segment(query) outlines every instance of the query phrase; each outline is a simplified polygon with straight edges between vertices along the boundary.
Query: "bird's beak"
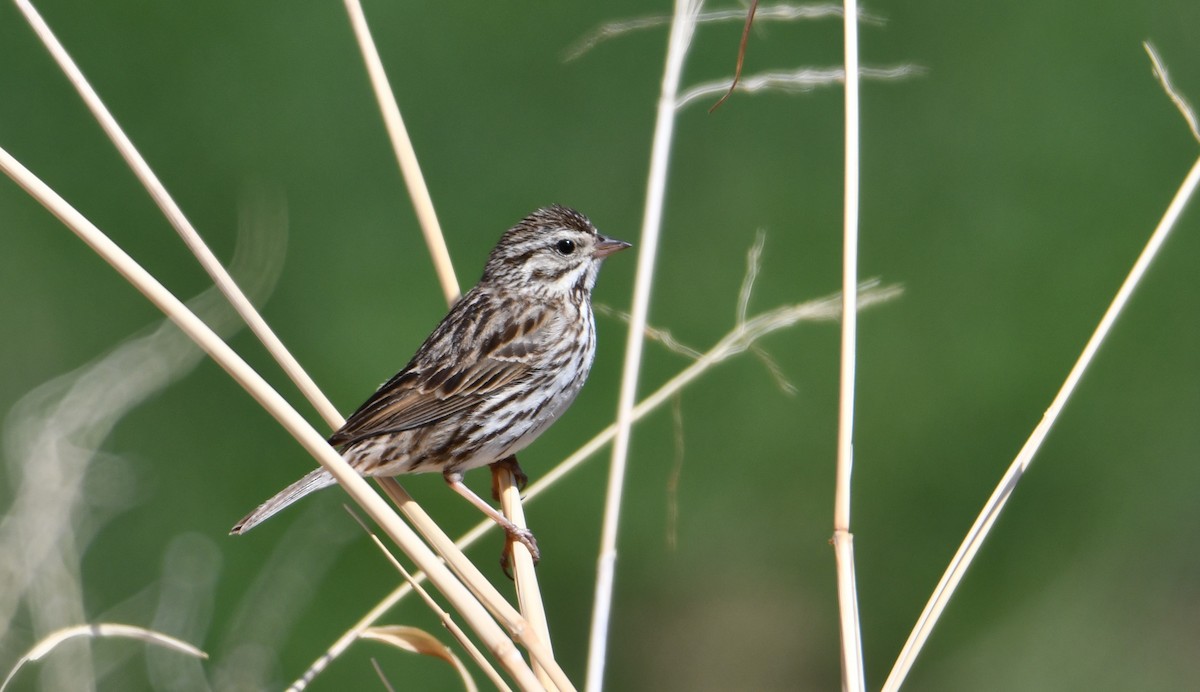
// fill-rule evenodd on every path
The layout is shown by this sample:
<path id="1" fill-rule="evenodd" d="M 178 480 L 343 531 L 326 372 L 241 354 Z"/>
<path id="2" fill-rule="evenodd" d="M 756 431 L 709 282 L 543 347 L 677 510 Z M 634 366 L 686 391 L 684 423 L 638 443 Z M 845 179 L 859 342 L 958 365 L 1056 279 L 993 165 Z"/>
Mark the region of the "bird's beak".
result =
<path id="1" fill-rule="evenodd" d="M 596 259 L 601 259 L 617 252 L 631 247 L 631 244 L 627 242 L 602 236 L 600 236 L 600 241 L 594 246 L 593 255 Z"/>

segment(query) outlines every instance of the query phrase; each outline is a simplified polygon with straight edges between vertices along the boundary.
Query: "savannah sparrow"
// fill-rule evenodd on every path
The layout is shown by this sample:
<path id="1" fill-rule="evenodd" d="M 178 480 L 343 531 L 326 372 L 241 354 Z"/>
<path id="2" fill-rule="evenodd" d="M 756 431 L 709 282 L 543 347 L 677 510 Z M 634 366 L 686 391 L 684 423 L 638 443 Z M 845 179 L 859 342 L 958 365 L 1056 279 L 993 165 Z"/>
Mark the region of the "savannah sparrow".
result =
<path id="1" fill-rule="evenodd" d="M 564 412 L 582 388 L 594 359 L 596 340 L 590 297 L 602 259 L 631 245 L 599 234 L 587 217 L 566 207 L 553 206 L 538 210 L 504 233 L 490 254 L 481 281 L 454 305 L 404 368 L 382 386 L 328 439 L 352 467 L 365 476 L 394 476 L 407 473 L 441 472 L 447 483 L 536 553 L 536 544 L 528 531 L 517 527 L 462 483 L 464 471 L 499 462 L 516 465 L 512 456 L 529 444 Z M 231 534 L 244 533 L 303 496 L 335 483 L 328 471 L 318 468 L 269 499 L 232 528 Z"/>

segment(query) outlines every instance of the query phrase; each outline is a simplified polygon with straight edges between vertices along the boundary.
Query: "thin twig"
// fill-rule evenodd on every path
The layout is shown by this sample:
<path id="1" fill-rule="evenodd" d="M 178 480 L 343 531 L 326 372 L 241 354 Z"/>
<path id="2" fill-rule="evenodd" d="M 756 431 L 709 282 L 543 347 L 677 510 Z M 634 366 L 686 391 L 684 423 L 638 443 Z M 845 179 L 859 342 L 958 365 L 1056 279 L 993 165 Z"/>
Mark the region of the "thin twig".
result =
<path id="1" fill-rule="evenodd" d="M 747 14 L 742 35 L 740 40 L 735 69 L 729 88 L 721 98 L 711 106 L 708 112 L 712 113 L 724 103 L 732 94 L 740 79 L 743 67 L 750 32 L 758 5 L 758 0 L 752 0 Z"/>
<path id="2" fill-rule="evenodd" d="M 1196 160 L 1182 183 L 1153 233 L 1043 416 L 997 485 L 955 554 L 918 619 L 882 688 L 884 692 L 896 692 L 901 686 L 940 616 L 1015 488 L 1025 472 L 1121 313 L 1200 184 L 1200 159 Z"/>
<path id="3" fill-rule="evenodd" d="M 850 512 L 856 358 L 857 318 L 855 289 L 857 283 L 859 192 L 859 82 L 857 20 L 857 0 L 845 0 L 844 7 L 845 123 L 843 284 L 843 312 L 841 340 L 839 415 L 833 542 L 837 568 L 841 642 L 842 683 L 844 691 L 855 692 L 866 690 L 854 563 L 853 538 L 850 528 Z"/>
<path id="4" fill-rule="evenodd" d="M 589 645 L 586 685 L 587 692 L 600 692 L 603 685 L 615 573 L 617 534 L 629 448 L 644 339 L 643 334 L 646 322 L 662 220 L 670 152 L 676 115 L 675 105 L 682 69 L 702 2 L 698 0 L 676 0 L 659 100 L 647 188 L 647 196 L 638 250 L 638 262 L 617 415 L 617 433 L 614 443 L 602 525 Z"/>

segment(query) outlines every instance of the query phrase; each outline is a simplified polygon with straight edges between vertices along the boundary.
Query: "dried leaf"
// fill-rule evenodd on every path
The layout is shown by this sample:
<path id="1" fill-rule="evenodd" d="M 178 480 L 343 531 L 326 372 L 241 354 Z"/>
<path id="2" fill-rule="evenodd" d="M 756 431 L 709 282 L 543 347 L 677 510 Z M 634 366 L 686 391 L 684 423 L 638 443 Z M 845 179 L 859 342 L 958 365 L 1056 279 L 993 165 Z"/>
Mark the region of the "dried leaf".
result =
<path id="1" fill-rule="evenodd" d="M 442 659 L 455 667 L 462 678 L 466 689 L 472 692 L 477 692 L 477 687 L 460 659 L 445 645 L 430 633 L 415 627 L 398 625 L 372 627 L 364 630 L 359 638 L 382 642 L 408 652 Z"/>

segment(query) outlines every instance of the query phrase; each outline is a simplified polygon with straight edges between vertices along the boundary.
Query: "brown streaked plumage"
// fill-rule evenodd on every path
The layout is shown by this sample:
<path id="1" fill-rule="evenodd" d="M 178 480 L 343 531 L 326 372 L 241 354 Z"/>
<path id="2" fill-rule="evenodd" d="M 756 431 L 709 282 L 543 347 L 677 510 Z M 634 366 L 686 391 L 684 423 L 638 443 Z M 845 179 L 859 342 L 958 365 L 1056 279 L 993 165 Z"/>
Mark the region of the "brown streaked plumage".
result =
<path id="1" fill-rule="evenodd" d="M 504 233 L 489 257 L 481 281 L 454 305 L 404 368 L 381 387 L 329 438 L 350 465 L 365 476 L 390 476 L 418 472 L 441 472 L 447 482 L 537 553 L 531 534 L 517 528 L 461 483 L 463 472 L 505 460 L 528 445 L 566 410 L 586 380 L 595 352 L 595 326 L 589 297 L 603 258 L 630 245 L 601 235 L 586 217 L 570 208 L 553 206 L 538 210 Z M 233 527 L 231 533 L 242 534 L 298 499 L 335 481 L 320 467 L 278 493 Z"/>

